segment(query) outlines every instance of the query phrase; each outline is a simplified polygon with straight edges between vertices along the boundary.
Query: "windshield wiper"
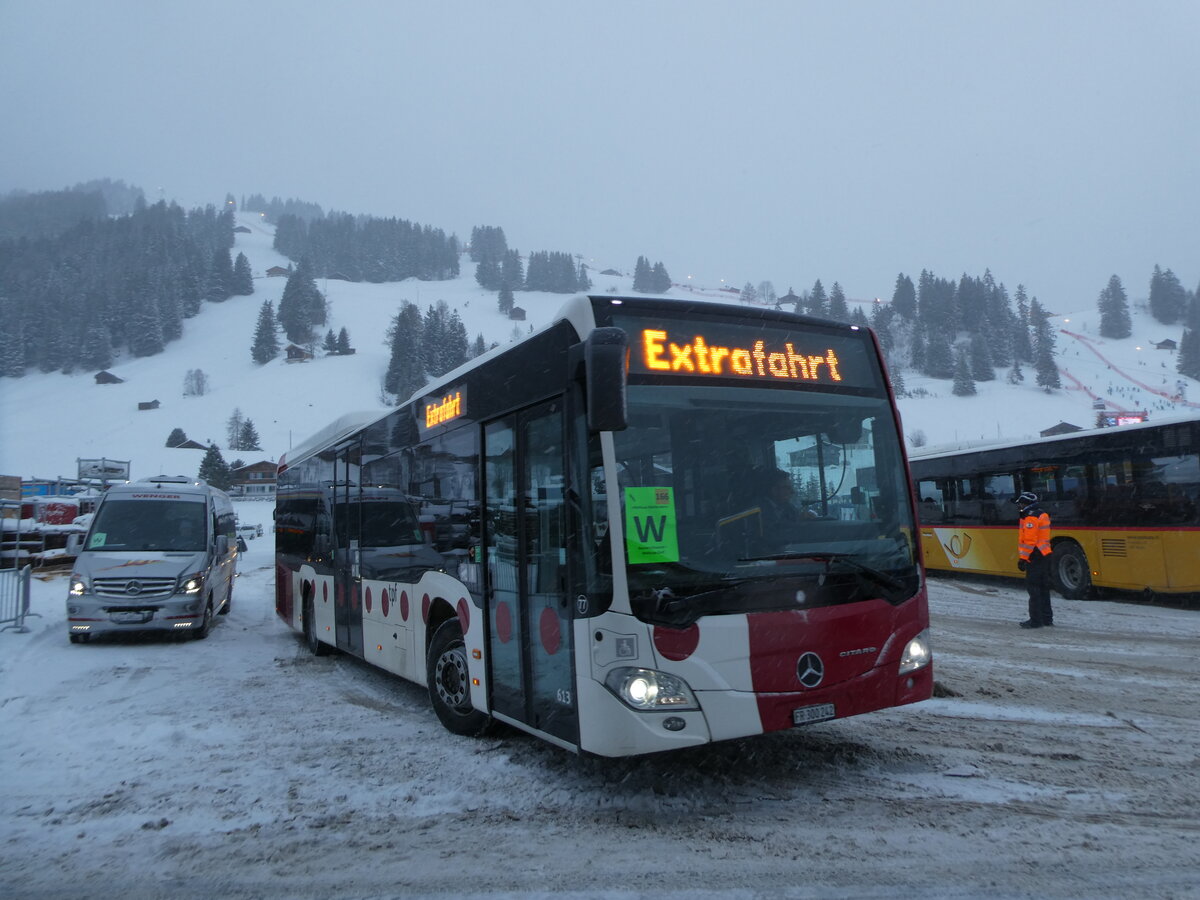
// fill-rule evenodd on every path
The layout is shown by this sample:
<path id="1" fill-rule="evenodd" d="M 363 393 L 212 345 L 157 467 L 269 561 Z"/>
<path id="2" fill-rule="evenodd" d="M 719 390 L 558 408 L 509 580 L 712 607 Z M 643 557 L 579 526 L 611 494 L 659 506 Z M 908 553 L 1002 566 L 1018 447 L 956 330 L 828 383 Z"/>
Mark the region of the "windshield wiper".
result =
<path id="1" fill-rule="evenodd" d="M 785 552 L 755 557 L 739 558 L 739 562 L 790 560 L 792 559 L 821 561 L 825 563 L 827 573 L 835 562 L 868 577 L 872 581 L 894 592 L 904 591 L 906 586 L 901 580 L 885 572 L 862 563 L 852 558 L 847 553 L 799 551 L 797 552 Z"/>

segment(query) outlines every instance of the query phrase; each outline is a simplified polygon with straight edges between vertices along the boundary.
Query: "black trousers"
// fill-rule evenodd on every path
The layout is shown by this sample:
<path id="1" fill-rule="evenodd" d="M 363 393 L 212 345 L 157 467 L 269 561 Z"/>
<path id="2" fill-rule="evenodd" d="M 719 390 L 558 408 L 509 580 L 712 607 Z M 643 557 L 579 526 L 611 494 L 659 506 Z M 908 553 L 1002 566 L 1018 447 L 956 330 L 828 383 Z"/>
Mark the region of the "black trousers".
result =
<path id="1" fill-rule="evenodd" d="M 1035 549 L 1031 554 L 1026 570 L 1026 583 L 1029 596 L 1029 620 L 1036 624 L 1045 625 L 1053 623 L 1053 614 L 1050 597 L 1050 559 Z"/>

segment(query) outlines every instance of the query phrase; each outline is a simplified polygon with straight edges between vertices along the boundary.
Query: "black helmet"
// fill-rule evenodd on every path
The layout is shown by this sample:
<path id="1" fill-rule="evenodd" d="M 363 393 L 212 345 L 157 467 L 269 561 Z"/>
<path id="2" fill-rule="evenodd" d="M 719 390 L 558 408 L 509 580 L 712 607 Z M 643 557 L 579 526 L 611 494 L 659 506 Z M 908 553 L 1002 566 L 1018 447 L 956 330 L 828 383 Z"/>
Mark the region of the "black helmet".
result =
<path id="1" fill-rule="evenodd" d="M 1034 492 L 1027 491 L 1022 493 L 1018 496 L 1013 498 L 1012 502 L 1022 508 L 1025 508 L 1038 502 L 1038 497 Z"/>

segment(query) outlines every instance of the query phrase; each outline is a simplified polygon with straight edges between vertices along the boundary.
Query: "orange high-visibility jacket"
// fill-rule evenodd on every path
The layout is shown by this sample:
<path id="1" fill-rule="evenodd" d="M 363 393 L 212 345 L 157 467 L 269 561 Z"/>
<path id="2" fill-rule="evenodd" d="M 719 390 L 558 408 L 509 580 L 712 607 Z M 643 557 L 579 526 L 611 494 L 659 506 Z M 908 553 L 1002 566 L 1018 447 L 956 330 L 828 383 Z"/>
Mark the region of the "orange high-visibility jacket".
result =
<path id="1" fill-rule="evenodd" d="M 1042 511 L 1035 515 L 1023 516 L 1019 523 L 1019 534 L 1018 543 L 1019 555 L 1022 560 L 1028 561 L 1033 550 L 1037 548 L 1043 556 L 1051 555 L 1050 534 L 1050 518 L 1047 512 Z"/>

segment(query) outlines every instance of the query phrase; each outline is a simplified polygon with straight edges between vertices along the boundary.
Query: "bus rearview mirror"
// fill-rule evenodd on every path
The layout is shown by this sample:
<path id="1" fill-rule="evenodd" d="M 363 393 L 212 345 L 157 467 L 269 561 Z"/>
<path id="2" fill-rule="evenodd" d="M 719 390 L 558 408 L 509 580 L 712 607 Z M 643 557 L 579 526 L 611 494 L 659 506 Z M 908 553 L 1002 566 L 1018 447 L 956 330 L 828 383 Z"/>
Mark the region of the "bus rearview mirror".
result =
<path id="1" fill-rule="evenodd" d="M 584 354 L 587 397 L 587 419 L 589 431 L 623 431 L 627 426 L 626 385 L 628 338 L 624 330 L 616 327 L 598 327 L 587 337 Z"/>

